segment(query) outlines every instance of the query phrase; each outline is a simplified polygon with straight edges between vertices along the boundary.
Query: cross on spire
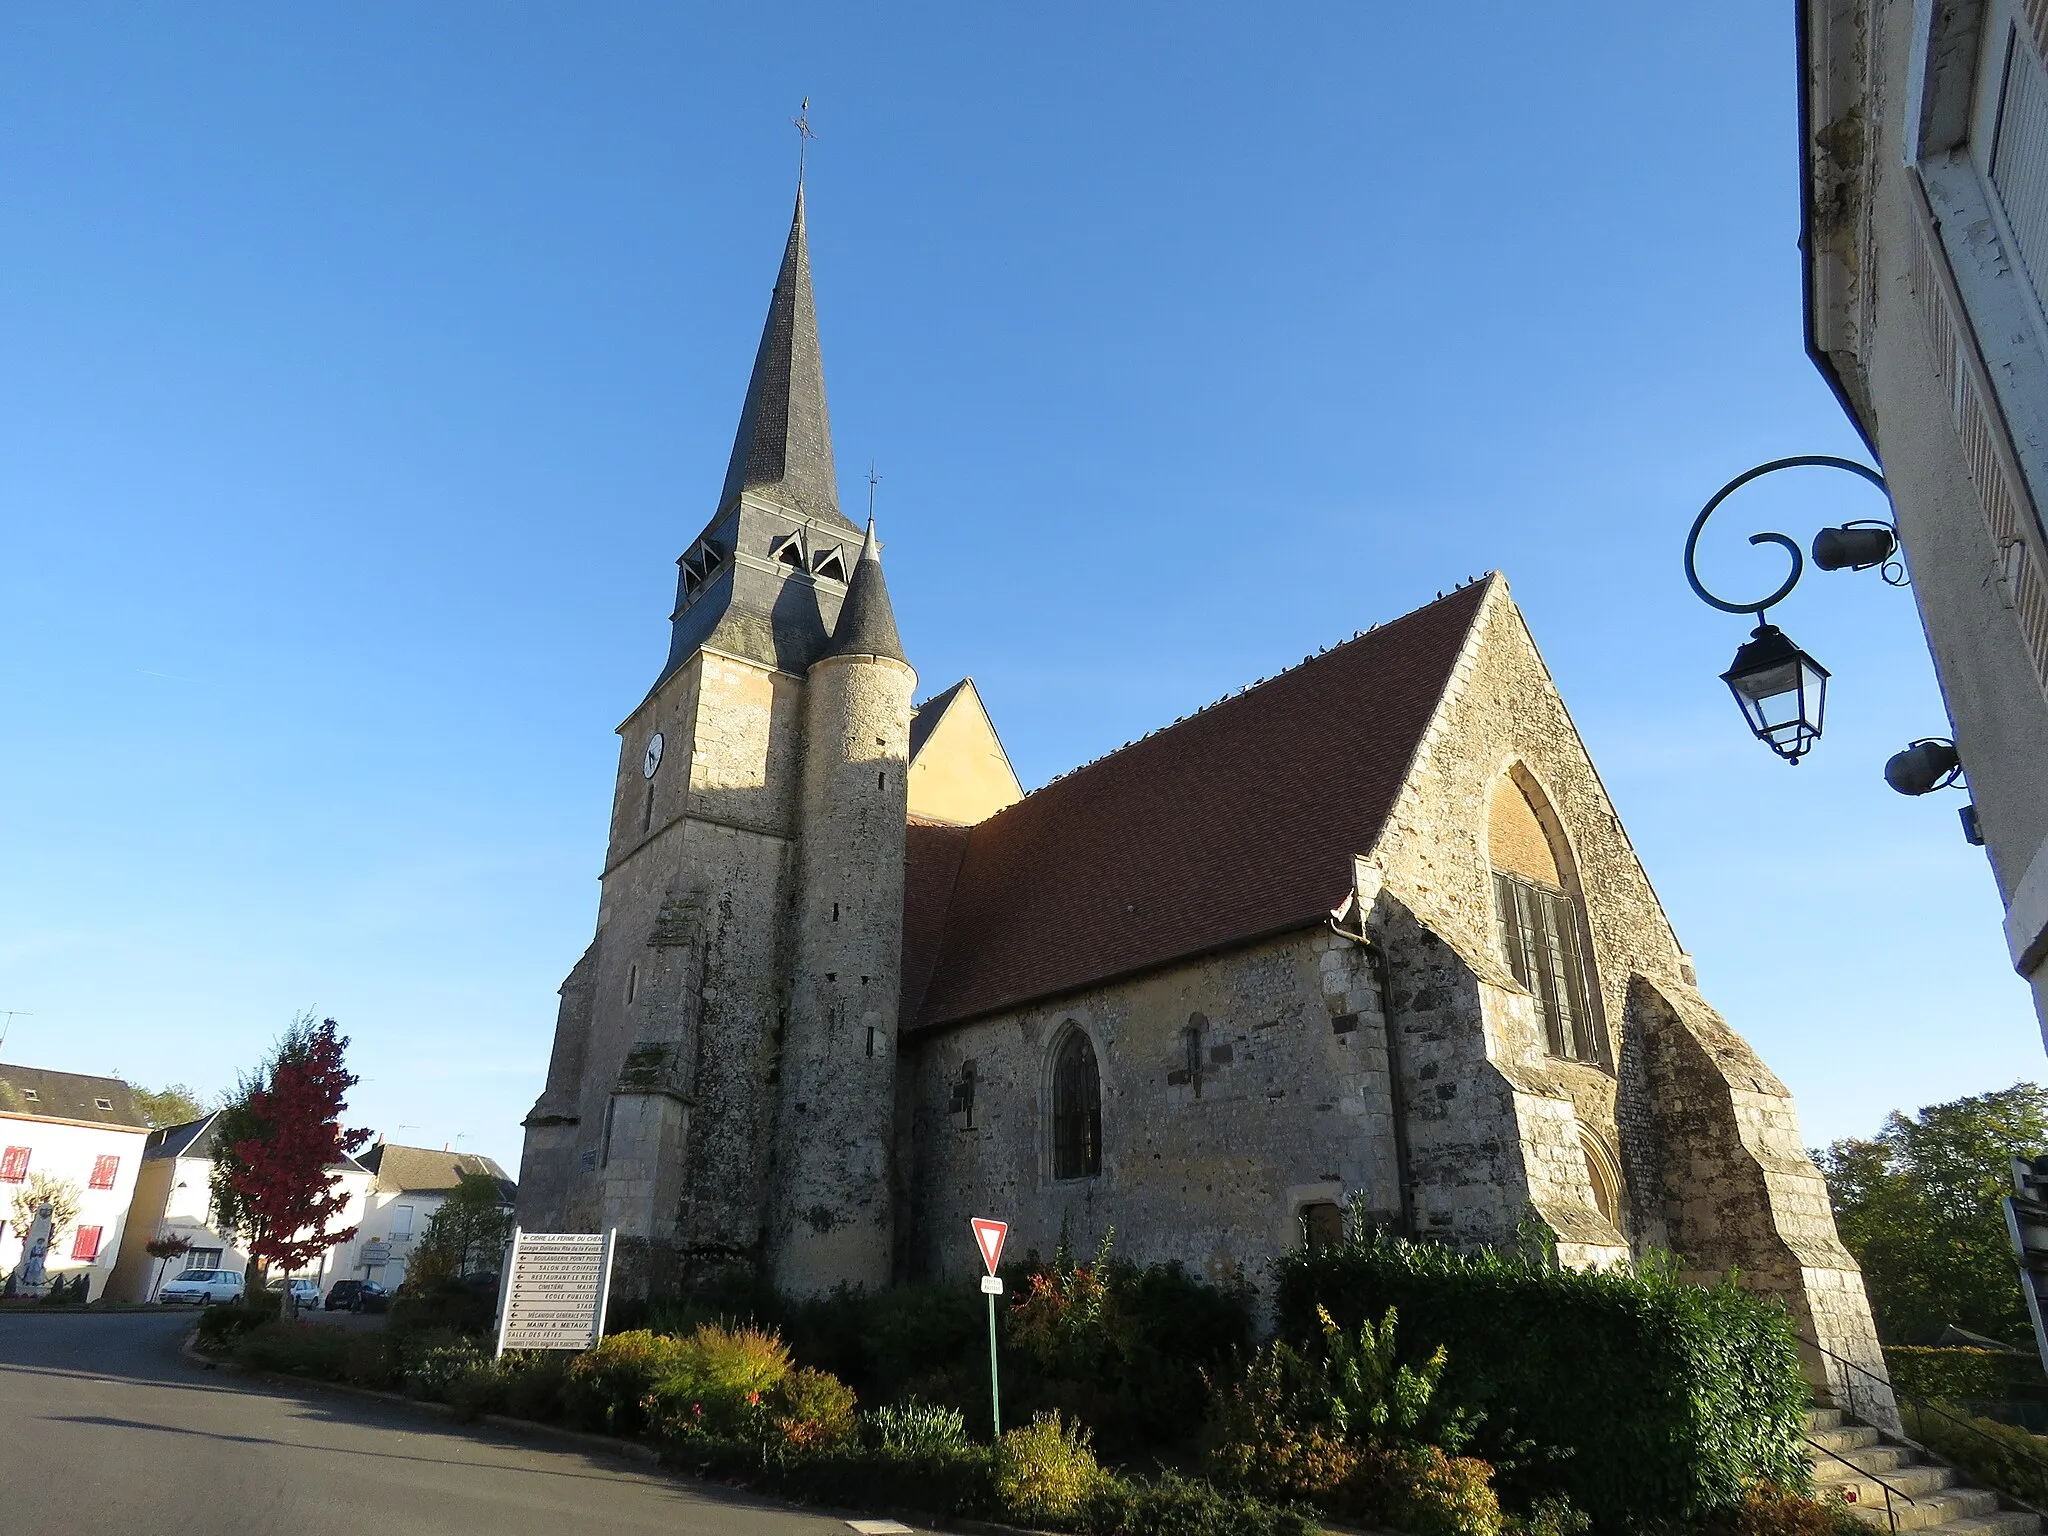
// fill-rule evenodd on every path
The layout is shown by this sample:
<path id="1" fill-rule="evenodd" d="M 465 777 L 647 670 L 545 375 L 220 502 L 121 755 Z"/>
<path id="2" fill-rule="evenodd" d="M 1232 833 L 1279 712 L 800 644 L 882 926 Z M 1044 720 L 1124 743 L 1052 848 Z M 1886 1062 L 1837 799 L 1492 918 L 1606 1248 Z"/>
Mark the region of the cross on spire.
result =
<path id="1" fill-rule="evenodd" d="M 790 120 L 793 127 L 797 130 L 799 138 L 799 191 L 803 189 L 805 172 L 807 144 L 817 137 L 810 127 L 808 120 L 808 96 L 802 102 L 799 115 Z"/>

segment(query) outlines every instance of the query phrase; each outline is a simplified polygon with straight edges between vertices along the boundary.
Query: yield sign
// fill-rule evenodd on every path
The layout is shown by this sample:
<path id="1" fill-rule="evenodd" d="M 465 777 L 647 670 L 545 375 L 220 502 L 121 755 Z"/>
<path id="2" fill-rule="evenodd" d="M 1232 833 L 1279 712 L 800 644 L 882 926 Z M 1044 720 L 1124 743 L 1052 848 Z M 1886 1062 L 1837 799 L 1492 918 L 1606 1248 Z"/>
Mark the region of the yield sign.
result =
<path id="1" fill-rule="evenodd" d="M 972 1229 L 985 1261 L 989 1273 L 993 1275 L 996 1271 L 1008 1228 L 1006 1222 L 982 1218 L 971 1218 Z"/>

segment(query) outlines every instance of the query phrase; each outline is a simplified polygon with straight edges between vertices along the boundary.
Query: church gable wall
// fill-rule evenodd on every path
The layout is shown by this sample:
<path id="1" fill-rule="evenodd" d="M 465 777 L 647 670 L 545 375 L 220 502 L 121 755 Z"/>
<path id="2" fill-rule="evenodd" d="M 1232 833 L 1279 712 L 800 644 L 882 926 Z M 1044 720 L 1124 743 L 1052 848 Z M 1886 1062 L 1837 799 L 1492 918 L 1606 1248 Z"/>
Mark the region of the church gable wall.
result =
<path id="1" fill-rule="evenodd" d="M 1364 875 L 1478 966 L 1487 968 L 1500 997 L 1521 996 L 1523 1007 L 1490 1009 L 1490 1037 L 1471 1043 L 1517 1077 L 1569 1102 L 1573 1118 L 1620 1160 L 1625 1205 L 1622 1225 L 1637 1242 L 1662 1230 L 1661 1212 L 1636 1168 L 1645 1161 L 1647 1105 L 1622 1102 L 1611 1065 L 1618 1059 L 1630 977 L 1640 974 L 1678 981 L 1690 968 L 1519 613 L 1502 585 L 1489 597 L 1438 717 Z M 1599 1045 L 1593 1064 L 1552 1057 L 1526 993 L 1506 971 L 1497 919 L 1493 869 L 1522 873 L 1537 857 L 1519 843 L 1494 857 L 1489 833 L 1523 818 L 1503 815 L 1496 799 L 1504 785 L 1521 790 L 1549 838 L 1558 884 L 1583 912 Z"/>
<path id="2" fill-rule="evenodd" d="M 1297 933 L 906 1042 L 907 1150 L 912 1221 L 903 1256 L 911 1274 L 965 1275 L 978 1264 L 967 1224 L 973 1215 L 1011 1221 L 1010 1252 L 1050 1254 L 1064 1233 L 1072 1247 L 1089 1252 L 1113 1226 L 1117 1253 L 1137 1261 L 1181 1260 L 1195 1272 L 1225 1279 L 1298 1241 L 1300 1207 L 1362 1193 L 1368 1204 L 1391 1214 L 1397 1204 L 1389 1085 L 1377 987 L 1362 949 L 1322 928 Z M 1053 1178 L 1052 1064 L 1068 1028 L 1083 1029 L 1094 1047 L 1101 1090 L 1100 1173 L 1068 1181 Z"/>

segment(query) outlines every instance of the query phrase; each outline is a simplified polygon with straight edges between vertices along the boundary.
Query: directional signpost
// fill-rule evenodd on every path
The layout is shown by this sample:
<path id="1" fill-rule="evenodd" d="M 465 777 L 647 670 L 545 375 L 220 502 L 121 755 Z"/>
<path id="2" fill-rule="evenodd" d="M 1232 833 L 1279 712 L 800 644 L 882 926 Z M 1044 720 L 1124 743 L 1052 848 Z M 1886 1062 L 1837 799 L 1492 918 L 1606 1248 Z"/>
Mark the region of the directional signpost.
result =
<path id="1" fill-rule="evenodd" d="M 1003 1292 L 1002 1282 L 996 1272 L 1007 1232 L 1007 1222 L 976 1217 L 970 1219 L 973 1232 L 988 1272 L 981 1280 L 981 1289 L 988 1297 L 993 1429 L 998 1440 L 1001 1436 L 1000 1402 L 997 1360 L 997 1339 L 995 1298 Z"/>
<path id="2" fill-rule="evenodd" d="M 556 1349 L 580 1351 L 593 1347 L 602 1336 L 616 1234 L 544 1234 L 523 1232 L 515 1228 L 509 1253 L 508 1276 L 500 1319 L 497 1354 L 509 1349 Z"/>

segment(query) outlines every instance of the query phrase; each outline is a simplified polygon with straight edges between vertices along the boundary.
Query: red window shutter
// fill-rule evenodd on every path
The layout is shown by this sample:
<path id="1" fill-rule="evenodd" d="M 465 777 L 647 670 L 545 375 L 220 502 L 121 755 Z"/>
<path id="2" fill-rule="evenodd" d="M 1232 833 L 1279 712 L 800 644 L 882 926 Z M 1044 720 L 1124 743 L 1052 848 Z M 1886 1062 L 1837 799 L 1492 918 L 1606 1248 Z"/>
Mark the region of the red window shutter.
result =
<path id="1" fill-rule="evenodd" d="M 83 1262 L 92 1262 L 96 1260 L 100 1246 L 103 1230 L 101 1226 L 85 1226 L 77 1229 L 72 1247 L 71 1258 Z"/>
<path id="2" fill-rule="evenodd" d="M 31 1149 L 24 1147 L 7 1147 L 0 1157 L 0 1181 L 19 1183 L 24 1181 L 27 1174 Z"/>
<path id="3" fill-rule="evenodd" d="M 120 1160 L 118 1156 L 100 1156 L 96 1158 L 88 1187 L 95 1189 L 110 1189 L 114 1187 Z"/>

